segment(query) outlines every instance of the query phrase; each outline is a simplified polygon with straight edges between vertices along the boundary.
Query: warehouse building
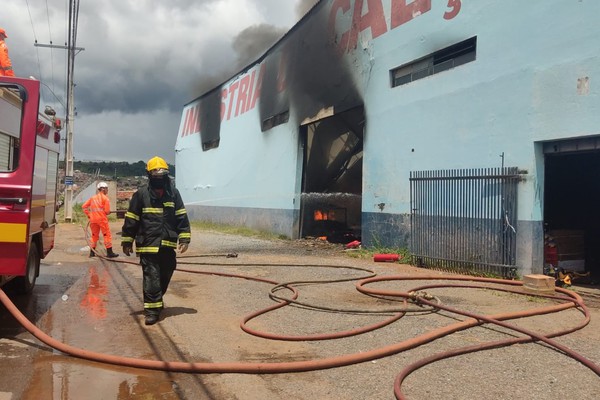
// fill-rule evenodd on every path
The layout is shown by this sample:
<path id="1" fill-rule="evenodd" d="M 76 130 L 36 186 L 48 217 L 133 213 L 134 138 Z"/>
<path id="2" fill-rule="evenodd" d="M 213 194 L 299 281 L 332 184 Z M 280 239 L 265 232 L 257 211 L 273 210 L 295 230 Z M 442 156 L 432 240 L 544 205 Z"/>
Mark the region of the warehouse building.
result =
<path id="1" fill-rule="evenodd" d="M 600 270 L 600 110 L 598 77 L 600 73 L 600 2 L 551 0 L 540 2 L 514 0 L 465 2 L 458 0 L 322 0 L 274 46 L 235 76 L 184 106 L 176 148 L 177 182 L 192 220 L 249 226 L 294 238 L 313 236 L 343 243 L 357 238 L 366 246 L 408 247 L 418 265 L 493 273 L 508 276 L 542 273 L 546 260 L 573 270 L 597 274 Z"/>

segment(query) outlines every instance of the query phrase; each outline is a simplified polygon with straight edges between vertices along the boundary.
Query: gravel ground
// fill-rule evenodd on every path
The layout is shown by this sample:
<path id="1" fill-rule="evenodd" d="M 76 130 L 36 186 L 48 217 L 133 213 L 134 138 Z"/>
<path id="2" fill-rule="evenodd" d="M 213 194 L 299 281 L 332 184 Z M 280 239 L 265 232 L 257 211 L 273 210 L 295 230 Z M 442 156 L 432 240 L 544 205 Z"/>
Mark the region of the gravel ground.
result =
<path id="1" fill-rule="evenodd" d="M 445 311 L 410 312 L 399 320 L 372 332 L 334 340 L 298 341 L 270 340 L 249 335 L 239 328 L 240 321 L 245 315 L 275 304 L 268 296 L 272 285 L 251 280 L 192 274 L 180 271 L 175 275 L 165 299 L 168 308 L 156 334 L 169 335 L 184 360 L 222 362 L 281 362 L 317 360 L 349 354 L 360 354 L 398 343 L 466 319 Z M 369 259 L 351 258 L 341 246 L 306 240 L 266 240 L 205 231 L 194 231 L 192 244 L 185 258 L 179 258 L 179 269 L 236 274 L 280 282 L 311 282 L 295 285 L 300 294 L 299 300 L 316 306 L 343 309 L 379 311 L 399 308 L 403 305 L 396 299 L 371 297 L 357 292 L 354 281 L 330 282 L 335 280 L 366 277 L 371 271 L 379 276 L 398 275 L 413 277 L 431 275 L 439 276 L 439 283 L 447 283 L 443 274 L 397 263 L 376 263 Z M 401 387 L 408 399 L 600 399 L 600 378 L 592 371 L 566 355 L 540 344 L 521 344 L 444 359 L 428 365 L 411 374 Z M 437 353 L 521 335 L 503 328 L 486 325 L 455 333 L 409 350 L 348 366 L 313 371 L 277 374 L 212 374 L 203 376 L 204 383 L 216 399 L 358 399 L 394 399 L 393 385 L 397 375 L 408 365 Z M 248 327 L 278 335 L 311 335 L 350 330 L 387 319 L 390 313 L 325 312 L 306 307 L 284 307 L 249 321 Z M 426 289 L 447 306 L 487 315 L 541 308 L 554 303 L 550 300 L 484 289 L 454 288 Z M 600 310 L 594 301 L 597 291 L 589 291 L 592 318 L 589 326 L 555 340 L 600 365 Z M 510 321 L 516 325 L 544 335 L 573 327 L 583 319 L 581 311 L 571 309 L 556 313 Z M 382 282 L 369 286 L 404 291 L 429 282 L 419 280 Z M 139 280 L 139 267 L 125 264 L 122 271 Z M 197 310 L 169 315 L 169 310 Z M 233 258 L 224 257 L 231 252 L 238 255 Z M 289 296 L 289 291 L 280 291 L 281 295 Z M 120 231 L 116 223 L 113 232 Z"/>
<path id="2" fill-rule="evenodd" d="M 464 355 L 436 362 L 414 372 L 403 384 L 403 391 L 409 399 L 600 399 L 600 379 L 592 371 L 565 355 L 539 344 L 522 344 Z M 379 275 L 439 275 L 444 283 L 442 274 L 395 263 L 380 263 L 348 257 L 341 246 L 324 244 L 317 241 L 270 241 L 208 232 L 196 233 L 190 254 L 237 253 L 237 258 L 214 259 L 204 258 L 188 259 L 195 262 L 228 264 L 220 265 L 184 266 L 191 268 L 199 267 L 269 279 L 279 282 L 302 281 L 322 281 L 365 276 L 368 272 L 339 268 L 343 266 L 365 268 Z M 355 365 L 320 371 L 291 374 L 259 376 L 274 392 L 239 398 L 324 399 L 393 399 L 393 380 L 405 366 L 430 355 L 466 346 L 504 339 L 516 334 L 501 328 L 484 326 L 453 334 L 406 352 Z M 236 359 L 244 361 L 275 361 L 310 360 L 368 351 L 406 340 L 466 318 L 442 311 L 434 312 L 410 313 L 398 321 L 376 331 L 343 339 L 311 342 L 283 342 L 252 338 L 238 338 L 237 322 L 231 334 L 249 347 L 233 349 L 226 356 L 219 351 L 209 357 L 213 361 Z M 325 312 L 298 307 L 285 307 L 250 322 L 250 326 L 276 334 L 301 335 L 343 331 L 380 321 L 383 316 Z M 487 315 L 537 308 L 552 304 L 549 300 L 488 290 L 447 288 L 428 290 L 446 305 Z M 272 304 L 268 297 L 270 286 L 246 281 L 210 278 L 211 299 L 203 298 L 203 304 L 217 310 L 219 315 L 245 315 Z M 379 310 L 400 307 L 399 302 L 369 297 L 356 292 L 354 282 L 302 284 L 299 288 L 301 301 L 330 308 Z M 600 314 L 598 308 L 592 308 L 592 322 L 584 329 L 556 340 L 600 365 Z M 582 314 L 575 310 L 567 310 L 559 313 L 513 321 L 517 325 L 544 334 L 570 328 L 582 319 Z M 397 281 L 377 285 L 396 290 L 406 290 L 421 285 L 424 281 Z M 240 375 L 232 375 L 220 379 L 237 380 Z"/>

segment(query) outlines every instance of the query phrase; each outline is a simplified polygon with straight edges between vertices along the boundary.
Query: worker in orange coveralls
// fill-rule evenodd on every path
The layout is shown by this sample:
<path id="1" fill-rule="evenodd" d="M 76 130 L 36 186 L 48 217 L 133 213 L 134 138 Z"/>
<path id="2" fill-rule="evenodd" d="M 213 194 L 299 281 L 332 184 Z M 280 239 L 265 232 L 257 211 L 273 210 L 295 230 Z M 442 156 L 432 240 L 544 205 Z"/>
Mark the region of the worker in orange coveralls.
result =
<path id="1" fill-rule="evenodd" d="M 88 217 L 90 221 L 90 226 L 92 233 L 90 254 L 89 257 L 94 257 L 96 245 L 99 239 L 99 233 L 102 231 L 105 246 L 107 253 L 107 257 L 111 258 L 118 257 L 118 254 L 114 253 L 112 247 L 112 237 L 107 217 L 110 213 L 110 201 L 107 195 L 108 191 L 108 184 L 105 182 L 98 182 L 97 187 L 98 193 L 86 201 L 82 206 L 83 211 Z"/>
<path id="2" fill-rule="evenodd" d="M 0 28 L 0 76 L 15 76 L 13 70 L 11 61 L 8 53 L 8 49 L 4 40 L 7 36 L 5 30 L 2 28 Z"/>

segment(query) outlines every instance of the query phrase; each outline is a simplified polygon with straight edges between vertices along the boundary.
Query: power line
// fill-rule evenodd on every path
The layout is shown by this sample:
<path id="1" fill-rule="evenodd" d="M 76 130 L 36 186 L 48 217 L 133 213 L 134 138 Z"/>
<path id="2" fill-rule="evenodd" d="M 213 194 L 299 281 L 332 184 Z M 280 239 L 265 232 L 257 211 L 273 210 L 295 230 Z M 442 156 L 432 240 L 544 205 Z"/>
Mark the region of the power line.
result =
<path id="1" fill-rule="evenodd" d="M 47 84 L 41 81 L 39 81 L 41 85 L 45 86 L 59 103 L 61 104 L 66 114 L 67 111 L 66 106 L 64 103 L 54 92 Z M 34 77 L 30 77 L 30 78 L 35 79 Z"/>
<path id="2" fill-rule="evenodd" d="M 74 92 L 74 66 L 76 51 L 76 44 L 79 7 L 79 0 L 69 0 L 69 25 L 68 48 L 69 53 L 67 73 L 68 81 L 68 87 L 67 106 L 68 110 L 67 119 L 67 138 L 65 154 L 65 176 L 73 176 L 73 136 L 74 114 L 74 106 L 73 102 Z M 72 217 L 73 197 L 73 189 L 72 185 L 66 185 L 65 190 L 65 220 L 70 222 Z"/>
<path id="3" fill-rule="evenodd" d="M 34 41 L 37 42 L 37 37 L 30 9 L 29 5 L 28 0 L 25 0 L 26 2 L 28 12 L 30 19 L 30 21 L 34 38 Z M 40 79 L 43 79 L 41 68 L 41 64 L 39 56 L 39 52 L 40 51 L 36 50 L 37 62 Z"/>
<path id="4" fill-rule="evenodd" d="M 48 26 L 49 40 L 50 44 L 52 44 L 53 43 L 51 29 L 49 11 L 48 4 L 48 0 L 46 0 L 46 10 Z M 51 49 L 51 83 L 52 87 L 51 91 L 54 95 L 54 64 L 53 49 Z"/>
<path id="5" fill-rule="evenodd" d="M 73 177 L 73 132 L 75 108 L 74 105 L 74 68 L 75 56 L 84 49 L 76 47 L 77 29 L 79 9 L 79 0 L 69 0 L 69 5 L 68 38 L 67 43 L 63 46 L 51 44 L 39 44 L 36 39 L 35 47 L 40 47 L 59 48 L 67 50 L 67 102 L 66 106 L 67 112 L 65 127 L 66 127 L 65 168 L 65 200 L 64 204 L 65 212 L 65 220 L 70 221 L 72 217 L 73 197 L 73 188 L 72 183 L 67 185 L 67 177 Z"/>
<path id="6" fill-rule="evenodd" d="M 46 90 L 41 91 L 42 100 L 47 102 L 45 94 L 47 89 L 55 99 L 59 102 L 66 111 L 66 107 L 63 100 L 58 97 L 55 92 L 55 83 L 56 81 L 54 73 L 54 54 L 51 46 L 46 46 L 51 48 L 51 73 L 50 86 L 45 83 L 44 75 L 42 71 L 39 49 L 36 49 L 36 53 L 38 72 L 39 80 Z M 30 20 L 31 28 L 33 33 L 35 46 L 38 47 L 46 47 L 43 45 L 38 45 L 38 40 L 31 12 L 31 9 L 27 0 L 25 0 L 26 2 L 28 13 Z M 50 44 L 52 44 L 52 36 L 49 12 L 48 0 L 46 0 L 46 9 L 48 29 Z"/>

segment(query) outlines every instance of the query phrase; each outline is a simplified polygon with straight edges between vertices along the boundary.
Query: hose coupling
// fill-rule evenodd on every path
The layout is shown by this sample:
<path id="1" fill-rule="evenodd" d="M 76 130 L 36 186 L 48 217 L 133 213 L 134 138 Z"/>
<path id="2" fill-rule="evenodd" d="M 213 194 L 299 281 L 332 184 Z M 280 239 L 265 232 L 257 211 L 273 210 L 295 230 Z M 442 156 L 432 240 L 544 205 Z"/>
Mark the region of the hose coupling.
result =
<path id="1" fill-rule="evenodd" d="M 409 292 L 409 299 L 410 299 L 418 303 L 420 299 L 423 299 L 431 301 L 431 300 L 435 300 L 434 296 L 424 291 L 413 291 Z"/>

